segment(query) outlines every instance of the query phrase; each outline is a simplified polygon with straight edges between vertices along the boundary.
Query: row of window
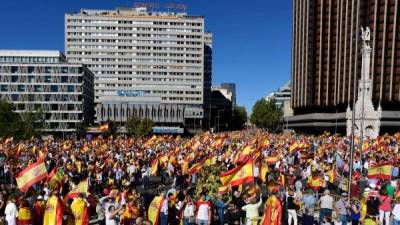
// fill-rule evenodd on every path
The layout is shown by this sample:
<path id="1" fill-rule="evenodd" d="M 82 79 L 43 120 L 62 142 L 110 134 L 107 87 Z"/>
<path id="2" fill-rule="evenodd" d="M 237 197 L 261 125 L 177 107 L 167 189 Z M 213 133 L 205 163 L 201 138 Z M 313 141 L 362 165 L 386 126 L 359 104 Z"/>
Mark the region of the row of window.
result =
<path id="1" fill-rule="evenodd" d="M 60 59 L 59 57 L 32 57 L 14 56 L 0 56 L 0 62 L 13 63 L 57 63 L 61 60 Z"/>
<path id="2" fill-rule="evenodd" d="M 202 23 L 197 22 L 175 22 L 155 21 L 141 21 L 121 20 L 109 20 L 89 19 L 69 19 L 68 18 L 67 23 L 95 23 L 124 24 L 136 24 L 155 25 L 159 25 L 168 26 L 166 25 L 175 26 L 202 26 Z"/>
<path id="3" fill-rule="evenodd" d="M 5 92 L 7 92 L 12 91 L 13 87 L 17 86 L 16 87 L 16 90 L 19 92 L 49 92 L 57 92 L 62 90 L 62 87 L 58 85 L 16 85 L 14 86 L 6 85 L 2 84 L 4 85 L 0 85 L 0 91 Z M 76 92 L 77 90 L 77 86 L 73 85 L 67 85 L 66 89 L 62 91 L 65 92 Z M 46 87 L 47 87 L 49 86 L 49 90 L 47 91 L 45 91 Z"/>
<path id="4" fill-rule="evenodd" d="M 44 66 L 46 67 L 38 66 L 11 66 L 10 68 L 7 66 L 0 66 L 0 73 L 13 73 L 11 74 L 20 73 L 26 73 L 30 74 L 35 73 L 55 73 L 53 74 L 61 73 L 65 74 L 69 73 L 76 74 L 81 74 L 82 72 L 82 68 L 80 67 L 62 67 Z"/>
<path id="5" fill-rule="evenodd" d="M 74 76 L 76 77 L 68 76 L 55 77 L 53 76 L 41 76 L 27 75 L 29 76 L 23 75 L 12 75 L 10 80 L 8 80 L 6 76 L 5 74 L 2 80 L 17 83 L 22 83 L 20 82 L 29 83 L 56 83 L 60 82 L 63 83 L 70 83 L 74 82 L 75 83 L 81 83 L 82 81 L 82 77 L 80 76 Z"/>

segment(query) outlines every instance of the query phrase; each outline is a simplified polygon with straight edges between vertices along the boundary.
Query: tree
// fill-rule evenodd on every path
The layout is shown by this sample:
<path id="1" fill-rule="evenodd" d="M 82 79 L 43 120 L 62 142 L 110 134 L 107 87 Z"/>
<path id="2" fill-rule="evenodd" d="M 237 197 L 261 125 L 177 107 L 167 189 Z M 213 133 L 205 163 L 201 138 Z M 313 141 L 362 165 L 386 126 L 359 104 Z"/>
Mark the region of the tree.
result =
<path id="1" fill-rule="evenodd" d="M 135 116 L 131 117 L 127 120 L 127 121 L 125 125 L 126 131 L 128 135 L 134 135 L 135 133 L 135 131 L 140 123 L 141 122 L 139 118 Z"/>
<path id="2" fill-rule="evenodd" d="M 264 99 L 260 99 L 254 104 L 251 117 L 250 118 L 251 123 L 252 123 L 258 127 L 261 128 L 267 129 L 272 131 L 276 131 L 278 129 L 279 125 L 282 120 L 283 113 L 281 109 L 282 108 L 277 107 L 274 100 L 267 101 Z"/>
<path id="3" fill-rule="evenodd" d="M 86 136 L 87 130 L 87 125 L 85 123 L 81 122 L 79 124 L 78 122 L 75 126 L 77 139 L 78 138 L 84 138 Z"/>
<path id="4" fill-rule="evenodd" d="M 230 124 L 230 129 L 235 130 L 239 130 L 244 128 L 245 124 L 247 121 L 247 113 L 245 107 L 239 106 L 235 106 L 233 109 L 233 113 L 232 118 Z"/>
<path id="5" fill-rule="evenodd" d="M 29 139 L 32 137 L 39 137 L 42 133 L 44 126 L 43 112 L 40 110 L 38 111 L 29 111 L 25 112 L 20 115 L 19 130 L 20 131 L 16 134 L 17 138 L 22 139 Z"/>
<path id="6" fill-rule="evenodd" d="M 116 122 L 112 121 L 109 120 L 107 123 L 108 124 L 108 128 L 106 132 L 105 133 L 106 136 L 112 136 L 110 135 L 115 136 L 117 134 L 118 126 L 118 124 Z"/>
<path id="7" fill-rule="evenodd" d="M 17 113 L 13 112 L 14 108 L 13 104 L 7 102 L 2 100 L 0 100 L 0 137 L 14 136 L 17 132 L 20 124 L 20 117 Z"/>
<path id="8" fill-rule="evenodd" d="M 135 135 L 138 136 L 148 136 L 152 134 L 152 129 L 154 124 L 152 120 L 148 118 L 144 118 L 144 119 L 140 121 L 140 122 L 135 130 Z"/>

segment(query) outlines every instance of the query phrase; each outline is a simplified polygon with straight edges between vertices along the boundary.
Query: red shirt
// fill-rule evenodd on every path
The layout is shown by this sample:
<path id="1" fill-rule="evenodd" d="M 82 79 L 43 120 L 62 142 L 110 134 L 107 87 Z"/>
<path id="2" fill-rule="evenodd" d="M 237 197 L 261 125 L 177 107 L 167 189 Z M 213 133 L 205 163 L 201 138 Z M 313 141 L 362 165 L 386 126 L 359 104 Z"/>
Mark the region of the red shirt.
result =
<path id="1" fill-rule="evenodd" d="M 386 211 L 384 212 L 391 211 L 391 198 L 388 196 L 380 196 L 381 203 L 379 207 L 379 210 Z"/>

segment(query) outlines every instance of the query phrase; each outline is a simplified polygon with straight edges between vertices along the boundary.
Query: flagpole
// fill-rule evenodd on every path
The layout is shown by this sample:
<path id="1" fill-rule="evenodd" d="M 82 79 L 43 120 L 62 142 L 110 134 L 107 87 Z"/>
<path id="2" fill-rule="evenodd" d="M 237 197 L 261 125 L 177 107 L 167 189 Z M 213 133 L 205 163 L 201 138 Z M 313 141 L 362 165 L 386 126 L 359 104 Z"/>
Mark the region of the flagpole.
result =
<path id="1" fill-rule="evenodd" d="M 352 134 L 351 139 L 350 160 L 349 171 L 348 194 L 348 198 L 350 201 L 351 195 L 351 188 L 353 176 L 352 177 L 353 169 L 353 163 L 355 147 L 355 119 L 356 93 L 357 87 L 356 83 L 357 79 L 358 57 L 358 52 L 359 32 L 359 20 L 360 0 L 357 0 L 357 4 L 356 25 L 356 37 L 355 50 L 356 48 L 355 55 L 355 64 L 353 82 L 353 100 L 352 121 Z"/>

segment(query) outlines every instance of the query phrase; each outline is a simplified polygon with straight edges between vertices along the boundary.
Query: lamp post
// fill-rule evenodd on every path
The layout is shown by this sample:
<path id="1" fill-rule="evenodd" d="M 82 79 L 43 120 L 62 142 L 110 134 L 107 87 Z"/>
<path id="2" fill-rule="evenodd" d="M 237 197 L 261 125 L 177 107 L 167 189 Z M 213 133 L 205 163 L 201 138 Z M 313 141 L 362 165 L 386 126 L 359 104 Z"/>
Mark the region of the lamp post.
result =
<path id="1" fill-rule="evenodd" d="M 353 83 L 353 100 L 352 121 L 352 125 L 351 130 L 352 128 L 351 137 L 351 143 L 349 169 L 350 175 L 349 173 L 348 192 L 348 198 L 350 201 L 351 193 L 351 187 L 352 181 L 353 175 L 352 177 L 353 169 L 353 162 L 355 147 L 355 118 L 356 92 L 357 88 L 356 87 L 357 76 L 358 60 L 357 61 L 358 56 L 358 52 L 359 32 L 359 18 L 360 0 L 357 0 L 357 4 L 356 25 L 356 41 L 355 46 L 356 52 L 355 56 L 356 56 L 354 72 Z"/>

